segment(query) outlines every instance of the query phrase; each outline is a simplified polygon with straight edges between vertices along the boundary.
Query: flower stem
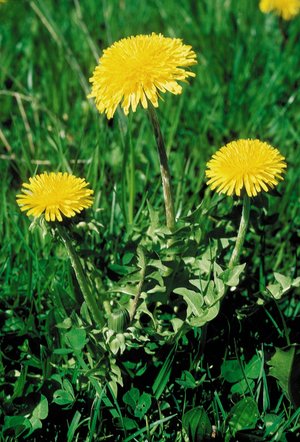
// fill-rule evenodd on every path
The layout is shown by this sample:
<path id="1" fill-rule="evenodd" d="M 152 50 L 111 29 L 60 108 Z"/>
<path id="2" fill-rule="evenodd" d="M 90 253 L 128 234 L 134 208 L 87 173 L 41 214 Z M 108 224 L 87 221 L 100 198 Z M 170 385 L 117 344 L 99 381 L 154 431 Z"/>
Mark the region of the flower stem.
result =
<path id="1" fill-rule="evenodd" d="M 244 242 L 248 224 L 249 220 L 250 210 L 250 198 L 246 194 L 243 199 L 243 205 L 241 219 L 239 228 L 234 249 L 231 256 L 229 263 L 229 269 L 231 269 L 236 265 L 238 264 L 240 255 L 241 253 Z"/>
<path id="2" fill-rule="evenodd" d="M 63 226 L 57 225 L 57 230 L 66 248 L 68 254 L 77 279 L 79 285 L 88 308 L 93 318 L 98 325 L 103 325 L 103 319 L 98 306 L 91 290 L 89 284 L 87 280 L 81 263 L 78 256 L 65 228 Z"/>
<path id="3" fill-rule="evenodd" d="M 135 158 L 133 145 L 132 140 L 130 135 L 131 131 L 129 134 L 130 159 L 129 174 L 129 224 L 133 224 L 134 213 L 135 191 Z"/>
<path id="4" fill-rule="evenodd" d="M 163 191 L 165 207 L 166 217 L 166 221 L 167 227 L 171 230 L 173 230 L 175 226 L 175 220 L 174 205 L 171 186 L 171 179 L 167 156 L 164 141 L 155 109 L 153 105 L 149 103 L 148 111 L 150 120 L 152 125 L 159 155 L 161 176 L 162 180 Z"/>

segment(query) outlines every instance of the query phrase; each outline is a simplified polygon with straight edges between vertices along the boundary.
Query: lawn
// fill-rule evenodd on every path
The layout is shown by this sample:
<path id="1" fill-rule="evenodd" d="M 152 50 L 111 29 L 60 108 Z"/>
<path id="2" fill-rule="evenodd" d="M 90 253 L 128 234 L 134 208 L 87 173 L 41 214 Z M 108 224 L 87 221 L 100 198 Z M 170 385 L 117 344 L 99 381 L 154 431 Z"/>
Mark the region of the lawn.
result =
<path id="1" fill-rule="evenodd" d="M 287 21 L 274 12 L 262 13 L 258 0 L 8 0 L 0 3 L 0 248 L 0 441 L 198 442 L 203 440 L 236 441 L 293 441 L 300 437 L 300 282 L 299 267 L 300 195 L 299 191 L 300 63 L 300 14 Z M 94 84 L 90 80 L 104 50 L 125 37 L 147 35 L 152 42 L 156 37 L 151 33 L 162 34 L 163 44 L 188 45 L 198 61 L 183 68 L 196 75 L 178 81 L 183 90 L 176 94 L 161 89 L 156 105 L 147 95 L 147 110 L 140 103 L 134 113 L 131 107 L 127 116 L 119 105 L 111 119 L 99 111 L 90 95 Z M 238 147 L 255 139 L 254 169 L 265 146 L 264 167 L 271 160 L 271 165 L 264 175 L 268 190 L 245 184 L 240 195 L 236 191 L 221 193 L 208 184 L 208 163 L 221 147 L 242 139 Z M 62 177 L 55 195 L 64 195 L 69 174 L 85 180 L 94 193 L 76 205 L 77 215 L 48 221 L 45 214 L 28 217 L 17 202 L 24 182 L 45 173 L 47 177 Z M 147 55 L 147 48 L 139 56 L 149 65 L 167 52 L 158 51 L 153 59 Z M 285 158 L 286 166 L 272 166 L 273 152 Z M 275 168 L 282 178 L 271 184 Z M 241 169 L 248 160 L 247 156 L 237 163 Z M 110 76 L 119 70 L 117 62 Z M 249 186 L 258 194 L 249 195 Z M 132 54 L 127 50 L 125 64 Z"/>

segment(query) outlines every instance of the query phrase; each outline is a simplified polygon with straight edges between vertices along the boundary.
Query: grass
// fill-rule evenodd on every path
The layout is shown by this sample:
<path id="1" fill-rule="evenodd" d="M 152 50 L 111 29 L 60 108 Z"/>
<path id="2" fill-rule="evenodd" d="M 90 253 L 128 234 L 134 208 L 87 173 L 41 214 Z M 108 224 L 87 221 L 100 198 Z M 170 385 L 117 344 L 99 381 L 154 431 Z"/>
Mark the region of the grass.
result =
<path id="1" fill-rule="evenodd" d="M 274 15 L 263 15 L 258 8 L 258 1 L 185 0 L 177 4 L 171 1 L 106 0 L 74 1 L 35 0 L 27 1 L 10 0 L 0 6 L 0 172 L 1 176 L 0 207 L 1 366 L 0 364 L 2 440 L 38 440 L 185 441 L 181 422 L 186 415 L 186 429 L 191 441 L 198 440 L 194 432 L 198 424 L 188 412 L 202 406 L 220 440 L 234 440 L 237 431 L 241 440 L 289 440 L 299 434 L 299 330 L 298 245 L 300 224 L 298 173 L 300 165 L 298 151 L 300 116 L 300 60 L 299 17 L 290 22 L 282 22 Z M 227 142 L 239 138 L 260 138 L 279 148 L 288 161 L 288 171 L 276 194 L 255 199 L 241 261 L 247 264 L 237 289 L 231 288 L 222 302 L 219 314 L 206 325 L 166 338 L 151 329 L 145 308 L 138 326 L 132 335 L 126 334 L 126 351 L 114 354 L 111 341 L 106 332 L 93 334 L 81 294 L 64 248 L 55 238 L 39 229 L 29 232 L 30 220 L 19 211 L 14 198 L 22 183 L 34 174 L 44 171 L 67 171 L 87 178 L 95 192 L 95 205 L 70 226 L 86 271 L 91 277 L 95 291 L 113 308 L 116 300 L 125 305 L 118 283 L 123 276 L 131 290 L 136 280 L 136 248 L 140 241 L 148 247 L 149 207 L 153 208 L 151 226 L 155 236 L 163 219 L 163 205 L 157 155 L 149 121 L 142 109 L 126 118 L 120 112 L 111 122 L 100 116 L 86 96 L 90 89 L 88 80 L 103 49 L 121 37 L 152 32 L 181 38 L 197 52 L 198 64 L 193 69 L 196 75 L 180 96 L 165 95 L 158 112 L 169 156 L 174 189 L 176 214 L 182 218 L 192 215 L 195 241 L 203 251 L 218 244 L 217 256 L 223 266 L 240 217 L 240 206 L 230 198 L 213 195 L 206 187 L 204 173 L 206 162 L 214 151 Z M 272 378 L 268 364 L 277 348 L 288 350 L 294 345 L 296 350 L 288 371 L 288 356 L 282 356 L 286 371 Z M 275 273 L 285 276 L 286 292 L 274 298 L 268 296 L 267 285 L 278 283 Z M 165 266 L 169 264 L 158 244 L 151 245 L 151 260 L 155 256 Z M 258 419 L 252 423 L 244 405 L 258 413 Z M 235 412 L 246 424 L 241 428 L 234 418 Z M 167 308 L 162 312 L 165 322 L 170 313 Z M 231 373 L 228 361 L 234 361 L 235 370 Z M 171 284 L 171 279 L 161 270 L 164 280 Z M 255 358 L 253 371 L 247 365 Z M 204 257 L 198 266 L 205 268 Z"/>

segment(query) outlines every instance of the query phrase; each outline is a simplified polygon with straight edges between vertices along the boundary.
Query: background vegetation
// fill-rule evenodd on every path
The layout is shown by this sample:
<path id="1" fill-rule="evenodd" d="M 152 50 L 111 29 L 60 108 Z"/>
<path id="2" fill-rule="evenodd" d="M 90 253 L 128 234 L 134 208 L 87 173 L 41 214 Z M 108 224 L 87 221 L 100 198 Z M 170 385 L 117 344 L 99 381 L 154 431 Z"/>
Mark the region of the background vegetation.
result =
<path id="1" fill-rule="evenodd" d="M 92 441 L 194 441 L 212 437 L 222 440 L 293 440 L 300 430 L 299 282 L 299 152 L 300 18 L 283 23 L 274 15 L 262 15 L 255 0 L 185 0 L 181 1 L 145 0 L 11 0 L 0 6 L 0 177 L 0 238 L 1 335 L 0 396 L 3 440 Z M 132 271 L 137 244 L 149 227 L 149 209 L 152 214 L 151 225 L 156 228 L 163 216 L 158 159 L 147 114 L 141 108 L 127 119 L 119 113 L 111 122 L 98 114 L 93 103 L 86 98 L 90 88 L 88 80 L 103 49 L 121 37 L 152 32 L 181 38 L 197 52 L 198 64 L 193 69 L 196 74 L 181 96 L 165 95 L 158 111 L 170 158 L 177 215 L 183 219 L 192 213 L 199 240 L 208 245 L 222 242 L 224 249 L 215 251 L 224 263 L 239 221 L 240 206 L 234 199 L 214 195 L 207 189 L 204 177 L 205 164 L 213 152 L 227 142 L 239 138 L 259 138 L 280 149 L 289 164 L 285 180 L 274 194 L 255 199 L 241 263 L 247 263 L 237 289 L 233 281 L 216 318 L 203 327 L 193 327 L 184 334 L 156 336 L 147 322 L 140 318 L 140 337 L 128 336 L 112 345 L 103 331 L 88 337 L 87 314 L 81 307 L 82 297 L 63 246 L 49 234 L 29 230 L 30 220 L 19 211 L 14 198 L 22 183 L 34 174 L 44 171 L 67 171 L 86 178 L 95 192 L 95 205 L 69 226 L 82 258 L 98 292 L 106 291 L 107 302 L 114 299 L 113 285 Z M 167 319 L 170 311 L 161 312 Z"/>

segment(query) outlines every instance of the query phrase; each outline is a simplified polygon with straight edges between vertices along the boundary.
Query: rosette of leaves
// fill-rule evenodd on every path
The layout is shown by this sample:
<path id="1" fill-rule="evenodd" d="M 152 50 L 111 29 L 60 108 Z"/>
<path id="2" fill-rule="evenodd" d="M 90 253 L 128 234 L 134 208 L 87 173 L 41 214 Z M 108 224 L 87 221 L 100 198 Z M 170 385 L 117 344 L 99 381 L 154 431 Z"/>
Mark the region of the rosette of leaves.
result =
<path id="1" fill-rule="evenodd" d="M 195 216 L 187 217 L 178 224 L 176 231 L 171 233 L 167 228 L 160 226 L 157 214 L 150 208 L 151 223 L 146 235 L 142 239 L 138 248 L 133 270 L 122 278 L 111 290 L 116 301 L 130 311 L 132 300 L 138 298 L 138 306 L 125 334 L 126 341 L 126 335 L 139 340 L 141 336 L 159 340 L 163 342 L 174 339 L 179 333 L 184 333 L 193 327 L 201 327 L 216 317 L 220 308 L 220 302 L 226 291 L 226 286 L 232 287 L 238 284 L 240 275 L 246 265 L 239 265 L 229 270 L 223 268 L 217 263 L 217 259 L 222 253 L 222 249 L 228 247 L 228 241 L 213 237 L 201 238 L 201 230 Z M 126 344 L 124 341 L 121 348 L 125 349 Z"/>

